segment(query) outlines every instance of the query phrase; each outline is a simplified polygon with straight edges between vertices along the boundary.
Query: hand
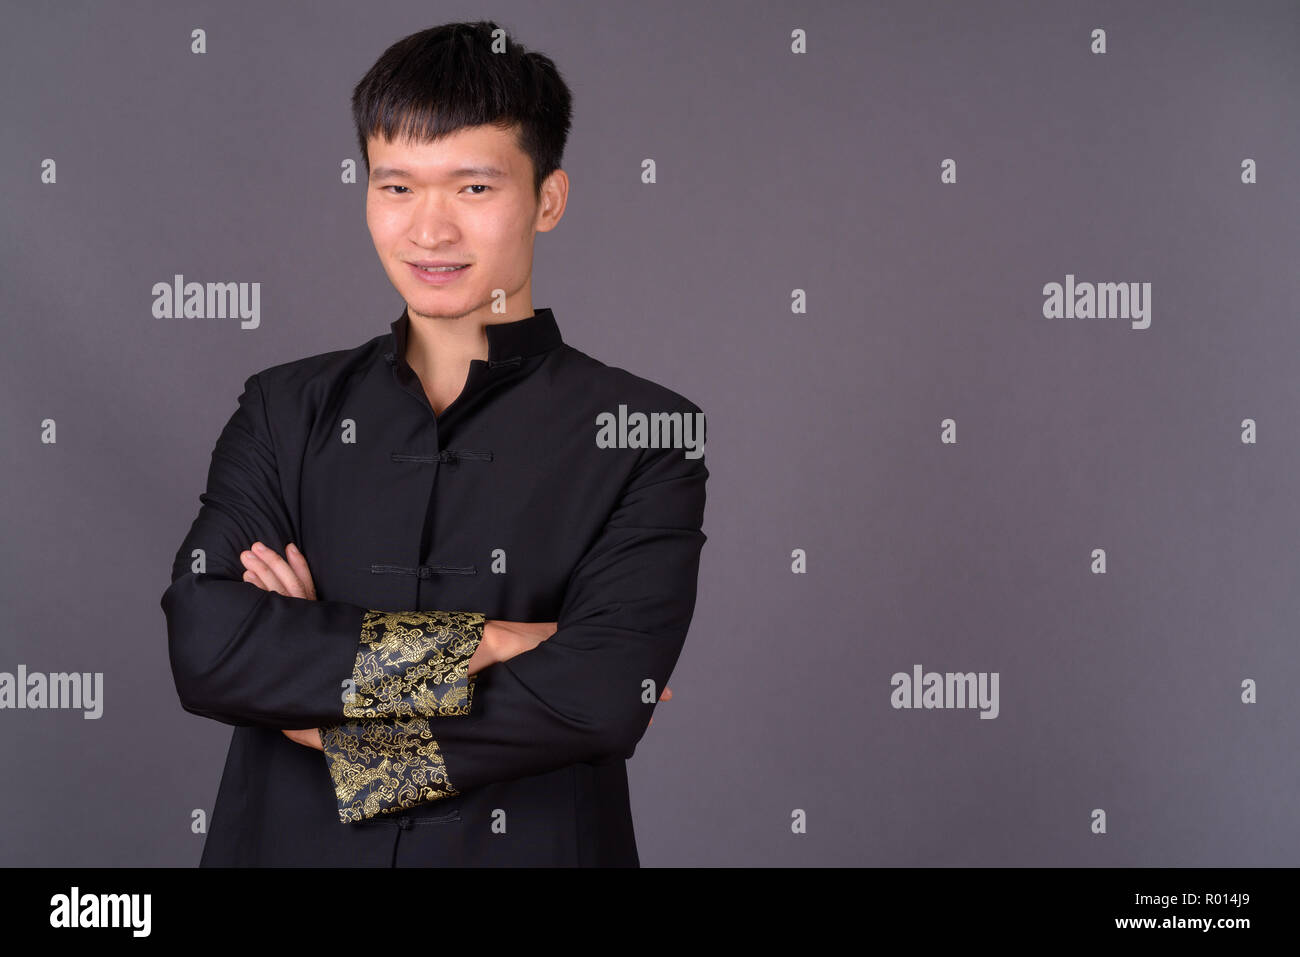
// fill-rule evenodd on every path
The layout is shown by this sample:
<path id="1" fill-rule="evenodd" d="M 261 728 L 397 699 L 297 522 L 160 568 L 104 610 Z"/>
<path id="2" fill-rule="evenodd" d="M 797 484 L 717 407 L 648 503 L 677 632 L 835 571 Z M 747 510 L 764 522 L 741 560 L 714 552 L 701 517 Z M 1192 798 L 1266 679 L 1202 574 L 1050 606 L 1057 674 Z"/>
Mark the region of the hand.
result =
<path id="1" fill-rule="evenodd" d="M 319 729 L 291 730 L 286 729 L 282 732 L 293 741 L 304 746 L 323 751 L 323 744 Z"/>
<path id="2" fill-rule="evenodd" d="M 251 549 L 241 553 L 240 558 L 246 569 L 243 580 L 267 591 L 273 591 L 285 596 L 316 600 L 314 584 L 305 558 L 292 542 L 286 548 L 287 562 L 276 552 L 259 541 L 254 543 Z"/>
<path id="3" fill-rule="evenodd" d="M 666 685 L 664 691 L 659 700 L 664 701 L 671 700 L 672 694 L 670 687 Z M 651 718 L 648 724 L 648 727 L 653 724 L 653 718 Z"/>
<path id="4" fill-rule="evenodd" d="M 520 622 L 490 619 L 485 624 L 483 640 L 480 644 L 480 649 L 471 660 L 469 671 L 474 673 L 491 664 L 502 662 L 536 647 L 553 635 L 557 629 L 557 622 Z M 673 694 L 666 684 L 659 701 L 671 700 Z M 651 717 L 647 727 L 654 723 Z"/>
<path id="5" fill-rule="evenodd" d="M 285 596 L 316 600 L 314 585 L 305 558 L 291 542 L 286 549 L 289 558 L 288 562 L 261 542 L 255 542 L 251 550 L 241 553 L 240 558 L 246 569 L 243 580 L 267 591 L 274 591 Z M 286 729 L 282 732 L 291 740 L 301 745 L 323 751 L 323 744 L 318 728 L 298 730 Z"/>
<path id="6" fill-rule="evenodd" d="M 553 635 L 557 629 L 557 622 L 523 622 L 489 619 L 485 623 L 481 646 L 486 645 L 482 667 L 495 663 L 503 662 L 533 649 Z"/>

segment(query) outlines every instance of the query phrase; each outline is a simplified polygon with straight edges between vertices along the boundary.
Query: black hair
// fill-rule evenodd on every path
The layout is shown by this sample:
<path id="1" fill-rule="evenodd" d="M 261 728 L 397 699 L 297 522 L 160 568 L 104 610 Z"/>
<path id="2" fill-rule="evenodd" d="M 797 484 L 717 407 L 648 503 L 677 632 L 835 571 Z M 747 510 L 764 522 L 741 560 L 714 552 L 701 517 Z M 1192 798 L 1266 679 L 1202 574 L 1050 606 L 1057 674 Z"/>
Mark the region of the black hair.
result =
<path id="1" fill-rule="evenodd" d="M 572 116 L 571 93 L 550 57 L 519 45 L 493 21 L 450 23 L 420 31 L 395 42 L 381 56 L 353 90 L 352 107 L 358 141 L 368 175 L 370 166 L 366 140 L 372 135 L 395 141 L 400 136 L 427 143 L 462 128 L 490 124 L 506 129 L 518 125 L 518 145 L 532 160 L 535 196 L 540 197 L 541 182 L 560 166 Z"/>

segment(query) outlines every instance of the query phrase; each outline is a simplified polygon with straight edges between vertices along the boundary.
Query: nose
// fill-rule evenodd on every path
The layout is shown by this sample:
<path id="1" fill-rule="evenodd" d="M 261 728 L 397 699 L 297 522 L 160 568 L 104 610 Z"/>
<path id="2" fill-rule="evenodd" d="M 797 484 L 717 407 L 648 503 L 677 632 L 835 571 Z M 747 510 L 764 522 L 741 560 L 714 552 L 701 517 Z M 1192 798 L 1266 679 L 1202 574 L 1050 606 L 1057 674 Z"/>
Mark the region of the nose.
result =
<path id="1" fill-rule="evenodd" d="M 430 190 L 413 206 L 408 237 L 411 242 L 422 247 L 430 248 L 442 245 L 449 245 L 459 241 L 459 231 L 448 204 Z"/>

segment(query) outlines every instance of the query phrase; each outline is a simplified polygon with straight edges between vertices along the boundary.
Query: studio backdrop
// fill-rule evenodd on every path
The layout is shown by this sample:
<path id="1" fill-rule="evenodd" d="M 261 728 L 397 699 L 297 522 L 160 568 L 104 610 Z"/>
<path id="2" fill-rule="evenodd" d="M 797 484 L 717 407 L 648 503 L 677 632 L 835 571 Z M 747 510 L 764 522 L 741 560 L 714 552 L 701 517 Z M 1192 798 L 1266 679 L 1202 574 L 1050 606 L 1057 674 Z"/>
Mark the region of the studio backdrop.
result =
<path id="1" fill-rule="evenodd" d="M 572 185 L 563 223 L 537 239 L 532 302 L 552 310 L 569 345 L 689 397 L 706 412 L 709 480 L 697 608 L 671 687 L 628 767 L 643 865 L 1294 865 L 1298 862 L 1300 475 L 1300 5 L 1278 2 L 467 3 L 6 3 L 0 16 L 2 205 L 4 625 L 0 633 L 0 739 L 9 785 L 0 792 L 0 865 L 195 865 L 201 853 L 232 728 L 183 711 L 170 672 L 160 595 L 199 500 L 214 444 L 249 375 L 278 363 L 358 345 L 384 332 L 403 309 L 366 233 L 364 176 L 349 109 L 350 88 L 391 42 L 436 23 L 488 17 L 555 61 L 574 91 L 574 122 L 563 164 Z M 192 317 L 162 303 L 189 284 L 236 284 L 240 310 Z"/>

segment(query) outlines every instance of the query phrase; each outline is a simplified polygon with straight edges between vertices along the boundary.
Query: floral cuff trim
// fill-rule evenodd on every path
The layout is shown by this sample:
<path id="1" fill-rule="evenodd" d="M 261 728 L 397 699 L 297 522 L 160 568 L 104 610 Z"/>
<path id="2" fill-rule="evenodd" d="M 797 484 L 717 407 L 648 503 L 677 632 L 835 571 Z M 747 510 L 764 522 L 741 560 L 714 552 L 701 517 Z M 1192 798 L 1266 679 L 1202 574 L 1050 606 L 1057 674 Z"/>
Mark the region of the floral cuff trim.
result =
<path id="1" fill-rule="evenodd" d="M 352 693 L 344 697 L 344 718 L 381 718 L 466 715 L 470 713 L 474 680 L 468 673 L 468 662 L 480 644 L 486 619 L 482 613 L 433 611 L 424 612 L 367 610 L 363 618 L 359 646 L 354 668 Z"/>
<path id="2" fill-rule="evenodd" d="M 320 729 L 323 748 L 338 803 L 341 823 L 356 822 L 411 808 L 419 804 L 455 795 L 459 792 L 450 782 L 441 752 L 424 717 L 386 721 L 358 721 Z"/>

